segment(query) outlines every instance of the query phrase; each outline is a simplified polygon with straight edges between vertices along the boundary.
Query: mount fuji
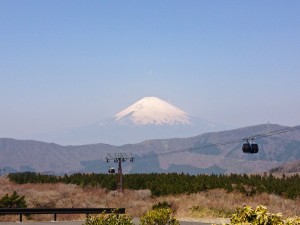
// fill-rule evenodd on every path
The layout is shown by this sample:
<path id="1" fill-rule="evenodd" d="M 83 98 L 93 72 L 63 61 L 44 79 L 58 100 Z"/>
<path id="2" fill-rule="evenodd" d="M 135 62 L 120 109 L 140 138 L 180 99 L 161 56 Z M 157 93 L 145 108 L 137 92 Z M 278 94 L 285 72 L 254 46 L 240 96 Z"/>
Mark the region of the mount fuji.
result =
<path id="1" fill-rule="evenodd" d="M 66 130 L 62 132 L 55 132 L 36 136 L 34 139 L 42 141 L 51 142 L 64 145 L 79 145 L 97 143 L 103 143 L 117 145 L 131 144 L 141 142 L 145 140 L 154 139 L 182 138 L 194 136 L 207 132 L 219 131 L 227 128 L 227 127 L 194 117 L 193 117 L 184 111 L 161 99 L 156 97 L 144 97 L 123 110 L 117 113 L 112 117 L 97 123 L 74 129 Z"/>
<path id="2" fill-rule="evenodd" d="M 142 126 L 147 125 L 160 125 L 158 126 L 167 125 L 171 125 L 169 126 L 178 125 L 189 125 L 191 124 L 189 116 L 187 113 L 164 101 L 156 97 L 145 97 L 122 111 L 118 113 L 114 116 L 115 121 L 120 124 L 134 125 L 138 125 Z"/>

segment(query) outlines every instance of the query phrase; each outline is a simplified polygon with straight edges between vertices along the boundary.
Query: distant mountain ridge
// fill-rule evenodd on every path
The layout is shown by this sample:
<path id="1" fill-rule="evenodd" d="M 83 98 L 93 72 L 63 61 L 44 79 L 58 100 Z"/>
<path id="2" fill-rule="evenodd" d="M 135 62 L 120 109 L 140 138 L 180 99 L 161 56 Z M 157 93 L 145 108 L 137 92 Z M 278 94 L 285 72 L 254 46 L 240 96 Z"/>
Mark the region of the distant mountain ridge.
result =
<path id="1" fill-rule="evenodd" d="M 107 164 L 104 159 L 107 153 L 128 152 L 132 153 L 135 158 L 134 163 L 125 162 L 123 166 L 125 173 L 164 172 L 181 172 L 193 174 L 198 173 L 248 173 L 263 172 L 279 166 L 290 161 L 300 160 L 300 130 L 289 132 L 257 140 L 260 149 L 258 154 L 244 154 L 241 149 L 243 142 L 236 142 L 232 144 L 208 147 L 202 147 L 215 143 L 240 139 L 255 135 L 267 133 L 285 128 L 285 126 L 270 124 L 265 124 L 225 131 L 208 133 L 188 138 L 180 138 L 149 140 L 134 144 L 128 144 L 120 146 L 116 146 L 105 144 L 95 144 L 72 146 L 65 146 L 37 141 L 29 141 L 0 138 L 0 168 L 4 168 L 8 171 L 35 171 L 39 172 L 52 171 L 56 173 L 89 172 L 107 172 L 108 165 L 113 167 L 114 163 Z M 170 152 L 176 152 L 172 154 L 167 154 Z"/>

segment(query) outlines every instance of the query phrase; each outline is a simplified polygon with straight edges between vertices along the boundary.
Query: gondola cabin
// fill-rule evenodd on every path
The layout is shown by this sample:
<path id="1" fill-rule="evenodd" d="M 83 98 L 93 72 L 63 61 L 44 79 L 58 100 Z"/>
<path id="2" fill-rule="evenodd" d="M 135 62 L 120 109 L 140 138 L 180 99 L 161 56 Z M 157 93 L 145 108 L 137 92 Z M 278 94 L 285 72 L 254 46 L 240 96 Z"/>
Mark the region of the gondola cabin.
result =
<path id="1" fill-rule="evenodd" d="M 258 153 L 259 149 L 258 144 L 252 143 L 251 146 L 253 154 L 254 153 Z"/>
<path id="2" fill-rule="evenodd" d="M 113 167 L 109 167 L 108 172 L 110 174 L 114 174 L 115 172 L 115 168 Z"/>
<path id="3" fill-rule="evenodd" d="M 255 154 L 253 153 L 258 153 L 259 149 L 258 144 L 254 143 L 252 143 L 246 142 L 248 143 L 244 143 L 242 147 L 243 152 L 246 153 L 250 153 Z"/>

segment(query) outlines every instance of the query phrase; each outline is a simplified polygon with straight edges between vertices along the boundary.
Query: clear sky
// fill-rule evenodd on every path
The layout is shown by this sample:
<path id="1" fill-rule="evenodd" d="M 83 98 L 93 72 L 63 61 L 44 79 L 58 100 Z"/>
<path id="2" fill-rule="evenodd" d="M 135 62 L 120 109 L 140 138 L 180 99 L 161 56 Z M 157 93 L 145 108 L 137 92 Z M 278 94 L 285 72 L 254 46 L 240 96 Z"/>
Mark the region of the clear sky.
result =
<path id="1" fill-rule="evenodd" d="M 195 116 L 212 121 L 239 127 L 270 122 L 289 126 L 300 125 L 300 0 L 283 1 L 271 0 L 228 1 L 206 0 L 136 0 L 120 1 L 35 0 L 18 1 L 12 0 L 0 0 L 0 137 L 18 137 L 24 135 L 64 129 L 90 124 L 111 116 L 143 97 L 148 96 L 155 96 L 167 101 Z"/>

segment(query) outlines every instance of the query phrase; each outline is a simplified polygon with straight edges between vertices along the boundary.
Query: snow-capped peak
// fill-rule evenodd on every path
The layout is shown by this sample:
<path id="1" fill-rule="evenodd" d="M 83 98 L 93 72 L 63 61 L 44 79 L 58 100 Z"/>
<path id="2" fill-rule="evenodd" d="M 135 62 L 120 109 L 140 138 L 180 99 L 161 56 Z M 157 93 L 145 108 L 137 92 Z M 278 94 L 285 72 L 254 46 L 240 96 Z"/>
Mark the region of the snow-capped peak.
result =
<path id="1" fill-rule="evenodd" d="M 117 122 L 126 124 L 145 125 L 186 125 L 191 124 L 190 122 L 189 115 L 185 112 L 170 104 L 156 97 L 145 97 L 132 105 L 120 112 L 115 115 L 114 118 Z"/>

